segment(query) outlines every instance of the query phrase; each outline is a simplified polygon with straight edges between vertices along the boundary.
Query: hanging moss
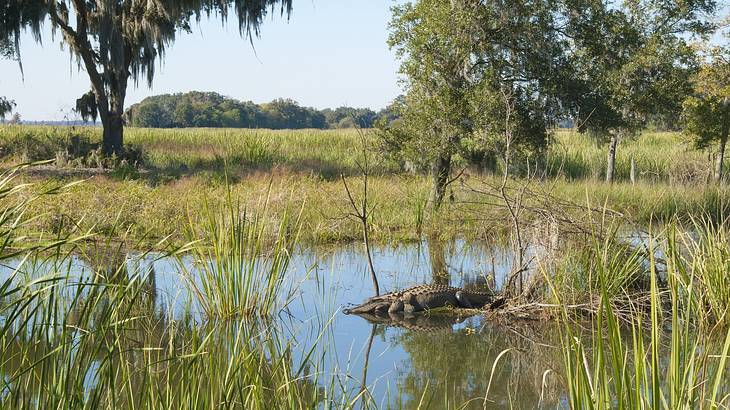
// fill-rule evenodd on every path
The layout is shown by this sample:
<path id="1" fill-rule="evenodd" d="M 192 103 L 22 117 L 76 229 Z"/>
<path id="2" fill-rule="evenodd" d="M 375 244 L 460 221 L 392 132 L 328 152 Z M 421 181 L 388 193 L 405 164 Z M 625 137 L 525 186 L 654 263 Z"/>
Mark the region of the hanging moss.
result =
<path id="1" fill-rule="evenodd" d="M 98 114 L 98 109 L 96 99 L 94 93 L 90 91 L 82 96 L 76 100 L 75 111 L 81 116 L 84 121 L 87 121 L 91 119 L 96 122 Z"/>

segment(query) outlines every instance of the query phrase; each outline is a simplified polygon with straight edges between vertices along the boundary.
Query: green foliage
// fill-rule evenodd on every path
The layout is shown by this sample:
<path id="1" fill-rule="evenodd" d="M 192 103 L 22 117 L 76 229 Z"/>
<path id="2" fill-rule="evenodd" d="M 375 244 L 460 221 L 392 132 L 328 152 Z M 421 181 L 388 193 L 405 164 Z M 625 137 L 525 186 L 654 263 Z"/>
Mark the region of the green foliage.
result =
<path id="1" fill-rule="evenodd" d="M 550 127 L 557 122 L 560 112 L 560 103 L 554 90 L 569 70 L 564 57 L 556 1 L 497 2 L 443 1 L 421 0 L 394 7 L 389 43 L 401 59 L 401 73 L 405 75 L 408 94 L 400 105 L 402 120 L 382 132 L 385 150 L 422 168 L 444 158 L 455 163 L 447 165 L 491 163 L 507 151 L 530 153 L 542 151 L 547 145 Z M 448 174 L 450 169 L 438 170 Z"/>
<path id="2" fill-rule="evenodd" d="M 265 128 L 278 129 L 283 129 L 288 128 L 292 129 L 311 128 L 325 128 L 325 118 L 323 114 L 313 109 L 301 107 L 297 103 L 292 100 L 284 99 L 278 99 L 260 106 L 266 120 Z"/>
<path id="3" fill-rule="evenodd" d="M 709 49 L 704 63 L 699 71 L 694 77 L 694 93 L 684 101 L 683 119 L 685 127 L 684 132 L 693 137 L 694 144 L 699 148 L 706 148 L 712 144 L 727 139 L 730 126 L 730 48 L 713 47 Z"/>
<path id="4" fill-rule="evenodd" d="M 679 116 L 682 101 L 692 88 L 688 80 L 695 66 L 695 55 L 688 43 L 692 35 L 706 34 L 711 27 L 703 17 L 715 10 L 716 2 L 703 0 L 683 1 L 647 1 L 639 0 L 618 5 L 608 2 L 584 1 L 566 1 L 568 16 L 566 34 L 571 39 L 568 56 L 574 71 L 573 79 L 565 82 L 560 91 L 581 131 L 587 131 L 602 140 L 610 134 L 632 135 L 643 129 L 650 118 L 670 118 Z"/>
<path id="5" fill-rule="evenodd" d="M 132 105 L 125 114 L 128 123 L 134 127 L 165 128 L 211 127 L 220 128 L 266 128 L 270 129 L 341 128 L 371 128 L 381 115 L 367 108 L 340 107 L 334 110 L 328 109 L 320 111 L 313 108 L 300 106 L 297 102 L 289 99 L 278 99 L 266 104 L 255 104 L 251 102 L 241 102 L 231 98 L 224 97 L 216 93 L 190 92 L 185 94 L 161 95 L 147 98 L 137 104 Z M 390 116 L 389 112 L 382 115 Z"/>
<path id="6" fill-rule="evenodd" d="M 384 109 L 379 113 L 367 108 L 361 108 L 343 107 L 345 106 L 334 109 L 326 109 L 322 111 L 329 128 L 352 128 L 356 126 L 360 128 L 372 128 L 380 116 L 385 113 Z"/>

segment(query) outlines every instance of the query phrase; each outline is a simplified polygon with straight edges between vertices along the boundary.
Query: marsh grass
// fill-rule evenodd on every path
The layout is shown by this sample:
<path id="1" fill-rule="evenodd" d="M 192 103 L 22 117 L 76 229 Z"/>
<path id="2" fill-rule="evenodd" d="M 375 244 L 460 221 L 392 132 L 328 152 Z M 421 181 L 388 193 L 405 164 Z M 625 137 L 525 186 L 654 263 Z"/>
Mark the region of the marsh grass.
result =
<path id="1" fill-rule="evenodd" d="M 236 165 L 236 171 L 245 173 L 254 170 L 267 170 L 276 167 L 296 172 L 314 173 L 327 179 L 337 178 L 339 174 L 354 175 L 358 173 L 356 147 L 359 140 L 357 130 L 277 130 L 255 129 L 149 129 L 126 127 L 125 142 L 136 151 L 143 153 L 145 168 L 173 174 L 201 172 L 218 168 L 223 162 Z M 629 181 L 631 160 L 635 162 L 639 181 L 650 183 L 694 184 L 706 182 L 713 163 L 706 152 L 695 150 L 687 138 L 678 133 L 646 131 L 638 138 L 622 141 L 617 152 L 616 169 L 617 181 Z M 90 146 L 98 143 L 101 138 L 101 129 L 97 127 L 59 127 L 16 125 L 2 125 L 0 129 L 0 157 L 6 161 L 14 159 L 37 160 L 54 158 L 57 152 L 67 149 L 74 138 Z M 604 177 L 607 148 L 589 137 L 570 130 L 559 130 L 554 133 L 552 143 L 544 158 L 544 175 L 574 180 L 589 180 L 602 181 Z M 383 159 L 374 172 L 384 174 L 403 173 L 402 164 Z M 496 169 L 484 169 L 488 173 L 501 173 Z M 376 134 L 370 133 L 368 138 L 377 139 Z"/>
<path id="2" fill-rule="evenodd" d="M 730 235 L 728 234 L 727 221 L 717 223 L 707 220 L 694 219 L 691 233 L 682 232 L 672 228 L 668 241 L 672 245 L 668 248 L 672 269 L 676 270 L 676 279 L 683 293 L 687 294 L 694 288 L 702 296 L 692 300 L 693 306 L 697 312 L 701 321 L 730 323 L 730 280 L 728 273 L 730 269 Z M 688 251 L 683 253 L 677 252 L 680 246 Z"/>
<path id="3" fill-rule="evenodd" d="M 8 179 L 0 182 L 0 193 L 18 202 L 1 209 L 0 256 L 9 273 L 0 275 L 0 405 L 5 408 L 174 408 L 187 409 L 210 408 L 270 409 L 315 408 L 352 408 L 366 393 L 354 393 L 347 375 L 325 374 L 321 357 L 316 354 L 321 336 L 310 346 L 301 349 L 270 316 L 276 311 L 291 246 L 295 243 L 296 231 L 285 232 L 290 225 L 288 218 L 282 221 L 281 239 L 271 247 L 264 247 L 260 227 L 230 207 L 211 214 L 209 238 L 213 242 L 195 241 L 171 253 L 157 254 L 154 258 L 170 257 L 181 251 L 222 260 L 210 264 L 208 274 L 213 276 L 216 268 L 237 276 L 234 281 L 218 284 L 241 287 L 231 290 L 232 299 L 221 298 L 214 293 L 225 290 L 212 287 L 206 297 L 221 301 L 202 318 L 187 305 L 179 313 L 173 305 L 160 304 L 151 265 L 129 264 L 126 258 L 109 257 L 104 251 L 80 253 L 89 262 L 90 270 L 80 270 L 72 263 L 78 250 L 76 238 L 59 239 L 50 246 L 32 246 L 21 249 L 15 246 L 14 231 L 27 220 L 25 207 L 30 199 L 22 195 L 24 187 Z M 361 407 L 370 407 L 366 399 Z"/>
<path id="4" fill-rule="evenodd" d="M 285 288 L 286 276 L 291 255 L 296 245 L 300 227 L 299 220 L 301 213 L 290 217 L 291 211 L 285 211 L 277 220 L 276 232 L 272 233 L 267 209 L 269 197 L 265 197 L 263 205 L 250 213 L 235 202 L 228 190 L 226 202 L 221 206 L 214 209 L 206 200 L 202 213 L 204 217 L 201 225 L 190 219 L 186 230 L 194 260 L 192 269 L 180 258 L 179 265 L 199 305 L 209 318 L 230 318 L 236 316 L 252 316 L 267 317 L 281 309 L 281 303 L 293 290 Z"/>
<path id="5" fill-rule="evenodd" d="M 191 209 L 196 223 L 204 219 L 204 203 L 207 199 L 214 207 L 224 203 L 228 183 L 235 200 L 251 213 L 263 211 L 250 198 L 265 195 L 271 185 L 271 199 L 268 212 L 279 217 L 288 209 L 297 208 L 305 197 L 309 205 L 301 214 L 301 241 L 309 243 L 327 243 L 360 240 L 358 225 L 347 219 L 347 199 L 338 179 L 339 175 L 357 175 L 359 135 L 353 130 L 144 129 L 128 128 L 124 135 L 129 147 L 139 153 L 143 166 L 119 165 L 113 171 L 73 167 L 72 163 L 57 168 L 49 167 L 29 169 L 24 180 L 49 184 L 91 177 L 88 182 L 67 190 L 66 194 L 32 204 L 31 211 L 40 217 L 26 227 L 33 232 L 62 232 L 59 220 L 74 221 L 84 228 L 107 234 L 117 222 L 137 238 L 148 238 L 151 243 L 172 234 L 181 239 L 179 227 L 188 225 Z M 677 168 L 712 169 L 705 153 L 693 150 L 680 134 L 647 132 L 638 138 L 622 142 L 618 152 L 616 184 L 604 184 L 603 175 L 606 149 L 585 136 L 567 131 L 557 131 L 544 160 L 544 180 L 535 181 L 532 187 L 540 192 L 550 190 L 553 196 L 578 204 L 599 203 L 624 215 L 627 221 L 639 224 L 670 221 L 676 217 L 688 222 L 693 215 L 706 214 L 716 222 L 727 214 L 729 189 L 705 183 L 703 172 L 689 174 Z M 416 241 L 431 233 L 446 238 L 484 239 L 493 237 L 495 229 L 483 223 L 485 214 L 495 221 L 503 221 L 505 216 L 492 204 L 486 203 L 459 184 L 451 184 L 453 201 L 449 201 L 438 215 L 427 213 L 431 180 L 427 175 L 409 174 L 401 164 L 383 158 L 373 165 L 369 192 L 376 209 L 371 224 L 373 242 Z M 92 145 L 100 141 L 100 129 L 92 127 L 53 127 L 0 125 L 0 162 L 7 166 L 26 158 L 25 148 L 39 150 L 29 156 L 35 158 L 53 158 L 55 151 L 65 149 L 74 138 Z M 489 183 L 496 182 L 495 169 L 473 169 L 466 170 L 467 184 L 477 180 Z M 628 171 L 632 157 L 640 173 L 635 184 L 628 182 Z M 519 186 L 524 181 L 516 180 L 511 185 Z"/>
<path id="6" fill-rule="evenodd" d="M 294 355 L 292 342 L 284 337 L 272 323 L 253 320 L 213 321 L 199 322 L 189 318 L 174 318 L 169 311 L 159 308 L 146 290 L 147 274 L 135 271 L 128 276 L 118 275 L 115 283 L 93 276 L 78 278 L 64 272 L 56 272 L 24 286 L 23 296 L 10 304 L 23 307 L 3 332 L 0 365 L 4 378 L 1 400 L 4 406 L 15 408 L 231 408 L 251 409 L 334 407 L 349 408 L 353 400 L 338 381 L 324 378 L 318 359 L 305 349 L 302 359 Z"/>
<path id="7" fill-rule="evenodd" d="M 646 263 L 647 258 L 646 251 L 640 244 L 631 243 L 623 227 L 614 221 L 608 222 L 604 220 L 601 226 L 594 226 L 591 233 L 582 244 L 578 241 L 571 246 L 567 246 L 560 254 L 556 270 L 551 276 L 552 285 L 559 294 L 563 303 L 573 304 L 596 300 L 597 298 L 605 296 L 612 300 L 623 297 L 628 293 L 640 292 L 645 289 L 648 282 L 649 273 Z"/>
<path id="8" fill-rule="evenodd" d="M 705 183 L 711 171 L 711 165 L 706 152 L 695 150 L 689 139 L 677 132 L 660 132 L 646 131 L 637 138 L 621 141 L 617 151 L 615 175 L 618 181 L 630 181 L 631 160 L 634 159 L 638 180 L 651 183 L 668 182 L 679 184 L 690 183 Z M 559 174 L 570 180 L 583 179 L 603 180 L 605 176 L 607 150 L 605 145 L 600 144 L 589 137 L 570 130 L 562 130 L 555 133 L 547 158 L 547 168 L 552 175 Z"/>
<path id="9" fill-rule="evenodd" d="M 576 329 L 573 313 L 566 308 L 559 290 L 551 283 L 553 294 L 560 307 L 559 319 L 565 368 L 564 382 L 568 391 L 568 403 L 573 409 L 594 408 L 631 409 L 726 408 L 730 395 L 730 383 L 727 361 L 730 350 L 730 328 L 723 325 L 724 315 L 706 314 L 704 310 L 713 306 L 714 285 L 727 287 L 729 279 L 726 272 L 719 283 L 708 280 L 706 245 L 688 247 L 685 254 L 676 238 L 676 225 L 670 225 L 666 231 L 649 239 L 648 268 L 649 274 L 648 305 L 635 300 L 627 305 L 615 306 L 615 293 L 612 287 L 616 282 L 615 276 L 626 272 L 621 269 L 596 269 L 596 276 L 600 286 L 598 310 L 591 318 L 590 335 L 586 337 Z M 728 244 L 716 231 L 696 241 L 712 241 L 712 247 L 727 248 Z M 660 269 L 655 255 L 659 249 L 667 259 L 666 269 Z M 659 274 L 663 270 L 667 286 L 660 286 Z M 709 272 L 709 278 L 720 279 L 717 275 Z M 602 248 L 603 244 L 593 243 L 595 247 Z M 709 266 L 717 266 L 711 260 Z"/>

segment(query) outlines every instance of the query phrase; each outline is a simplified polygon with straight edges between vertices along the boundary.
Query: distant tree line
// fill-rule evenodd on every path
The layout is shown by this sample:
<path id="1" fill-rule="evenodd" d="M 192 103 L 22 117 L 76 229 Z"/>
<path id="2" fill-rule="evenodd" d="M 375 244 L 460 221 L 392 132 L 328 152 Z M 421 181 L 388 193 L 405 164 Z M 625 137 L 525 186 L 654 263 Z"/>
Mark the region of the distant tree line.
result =
<path id="1" fill-rule="evenodd" d="M 335 109 L 318 110 L 314 108 L 301 106 L 296 101 L 289 99 L 277 99 L 268 103 L 258 104 L 248 101 L 243 102 L 212 92 L 189 92 L 187 93 L 168 94 L 149 97 L 137 104 L 132 105 L 125 113 L 126 124 L 136 127 L 163 128 L 209 127 L 289 129 L 314 128 L 318 129 L 335 128 L 351 128 L 357 126 L 364 128 L 371 128 L 379 121 L 393 121 L 396 116 L 391 106 L 377 112 L 367 108 L 340 107 Z"/>

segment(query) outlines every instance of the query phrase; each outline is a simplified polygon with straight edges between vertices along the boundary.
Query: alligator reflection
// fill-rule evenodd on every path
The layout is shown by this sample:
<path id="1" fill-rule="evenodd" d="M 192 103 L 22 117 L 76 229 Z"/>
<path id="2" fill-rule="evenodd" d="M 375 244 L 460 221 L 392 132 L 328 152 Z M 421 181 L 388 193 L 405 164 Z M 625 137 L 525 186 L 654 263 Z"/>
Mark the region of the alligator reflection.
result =
<path id="1" fill-rule="evenodd" d="M 447 331 L 452 331 L 455 324 L 461 323 L 467 318 L 454 315 L 409 314 L 401 312 L 396 312 L 385 315 L 381 315 L 369 313 L 356 314 L 374 325 L 381 324 L 393 327 L 399 327 L 410 330 L 422 332 Z"/>

